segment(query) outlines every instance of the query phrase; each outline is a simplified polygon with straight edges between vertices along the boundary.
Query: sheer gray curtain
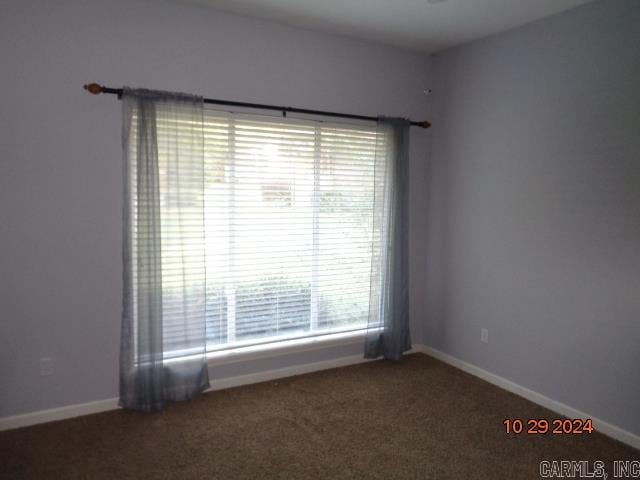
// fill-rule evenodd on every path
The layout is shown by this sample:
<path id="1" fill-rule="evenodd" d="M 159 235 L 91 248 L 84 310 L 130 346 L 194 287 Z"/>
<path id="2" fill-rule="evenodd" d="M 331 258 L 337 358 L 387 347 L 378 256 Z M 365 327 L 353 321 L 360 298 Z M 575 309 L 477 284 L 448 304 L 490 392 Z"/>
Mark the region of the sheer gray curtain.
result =
<path id="1" fill-rule="evenodd" d="M 408 188 L 409 134 L 410 122 L 406 120 L 381 117 L 378 122 L 379 133 L 375 164 L 375 179 L 374 208 L 370 302 L 367 335 L 365 345 L 365 358 L 375 358 L 382 356 L 387 359 L 400 360 L 403 353 L 411 348 L 409 321 L 408 277 Z"/>
<path id="2" fill-rule="evenodd" d="M 206 358 L 206 307 L 204 197 L 204 131 L 202 98 L 186 95 L 125 88 L 122 96 L 124 168 L 124 232 L 123 239 L 124 281 L 120 368 L 120 406 L 142 411 L 157 411 L 168 402 L 189 399 L 209 386 Z"/>

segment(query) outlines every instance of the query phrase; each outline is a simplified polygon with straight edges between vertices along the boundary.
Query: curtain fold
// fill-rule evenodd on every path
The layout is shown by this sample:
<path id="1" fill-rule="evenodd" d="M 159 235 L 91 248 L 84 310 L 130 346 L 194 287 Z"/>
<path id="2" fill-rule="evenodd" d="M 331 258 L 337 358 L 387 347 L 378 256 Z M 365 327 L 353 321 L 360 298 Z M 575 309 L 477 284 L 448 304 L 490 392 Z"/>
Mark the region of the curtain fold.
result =
<path id="1" fill-rule="evenodd" d="M 378 121 L 378 144 L 376 148 L 374 207 L 370 299 L 367 332 L 365 343 L 365 358 L 383 357 L 392 360 L 400 360 L 404 352 L 411 348 L 409 317 L 408 266 L 408 199 L 409 137 L 410 121 L 403 119 L 381 117 Z"/>
<path id="2" fill-rule="evenodd" d="M 204 207 L 204 127 L 202 98 L 188 95 L 124 88 L 122 97 L 123 119 L 124 194 L 123 263 L 123 304 L 120 363 L 120 406 L 141 411 L 158 411 L 168 402 L 189 399 L 209 386 L 206 358 L 206 265 Z"/>

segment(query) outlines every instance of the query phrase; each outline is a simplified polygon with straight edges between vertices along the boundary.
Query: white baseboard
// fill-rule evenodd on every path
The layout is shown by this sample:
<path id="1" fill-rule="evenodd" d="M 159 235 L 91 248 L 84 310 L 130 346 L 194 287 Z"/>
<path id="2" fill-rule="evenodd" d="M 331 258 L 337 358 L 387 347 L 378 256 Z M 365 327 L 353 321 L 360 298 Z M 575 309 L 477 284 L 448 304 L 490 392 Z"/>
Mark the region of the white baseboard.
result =
<path id="1" fill-rule="evenodd" d="M 429 346 L 420 346 L 419 350 L 424 353 L 499 387 L 522 397 L 544 407 L 554 411 L 567 418 L 591 418 L 597 431 L 640 450 L 640 436 L 574 408 L 499 376 Z"/>
<path id="2" fill-rule="evenodd" d="M 372 360 L 364 359 L 362 355 L 351 355 L 312 363 L 298 364 L 287 367 L 219 379 L 210 380 L 211 386 L 207 392 L 267 381 L 329 369 L 367 362 Z M 110 398 L 81 404 L 77 404 L 0 418 L 0 431 L 29 426 L 112 410 L 118 409 L 118 398 Z"/>
<path id="3" fill-rule="evenodd" d="M 0 431 L 23 427 L 86 415 L 117 409 L 118 407 L 118 398 L 111 398 L 109 399 L 99 400 L 86 403 L 78 404 L 43 410 L 22 414 L 0 418 Z"/>
<path id="4" fill-rule="evenodd" d="M 518 395 L 569 418 L 592 418 L 597 431 L 640 450 L 640 437 L 630 432 L 524 387 L 450 355 L 427 346 L 416 344 L 410 353 L 422 352 L 484 380 L 503 389 Z M 288 367 L 211 380 L 211 387 L 206 391 L 213 391 L 304 374 L 333 368 L 337 368 L 372 361 L 365 359 L 360 355 L 351 355 L 317 362 L 293 365 Z M 0 431 L 29 426 L 112 410 L 119 408 L 117 398 L 106 399 L 0 418 Z"/>
<path id="5" fill-rule="evenodd" d="M 362 355 L 353 355 L 311 363 L 300 364 L 282 368 L 262 371 L 248 374 L 218 379 L 213 379 L 210 381 L 211 387 L 205 391 L 207 392 L 219 390 L 284 378 L 313 372 L 363 363 L 371 361 L 362 357 Z"/>

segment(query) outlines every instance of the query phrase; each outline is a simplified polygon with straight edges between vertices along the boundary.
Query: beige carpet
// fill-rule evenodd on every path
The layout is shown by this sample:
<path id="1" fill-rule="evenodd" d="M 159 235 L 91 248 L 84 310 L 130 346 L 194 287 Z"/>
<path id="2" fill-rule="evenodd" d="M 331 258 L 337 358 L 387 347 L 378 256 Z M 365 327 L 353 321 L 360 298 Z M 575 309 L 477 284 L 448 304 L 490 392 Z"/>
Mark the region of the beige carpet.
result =
<path id="1" fill-rule="evenodd" d="M 0 478 L 83 479 L 380 479 L 538 479 L 540 460 L 592 460 L 640 459 L 640 453 L 600 434 L 585 435 L 507 436 L 502 423 L 505 417 L 556 418 L 551 412 L 427 356 L 416 353 L 400 363 L 375 362 L 206 394 L 191 402 L 177 404 L 159 414 L 144 415 L 120 410 L 0 433 Z"/>

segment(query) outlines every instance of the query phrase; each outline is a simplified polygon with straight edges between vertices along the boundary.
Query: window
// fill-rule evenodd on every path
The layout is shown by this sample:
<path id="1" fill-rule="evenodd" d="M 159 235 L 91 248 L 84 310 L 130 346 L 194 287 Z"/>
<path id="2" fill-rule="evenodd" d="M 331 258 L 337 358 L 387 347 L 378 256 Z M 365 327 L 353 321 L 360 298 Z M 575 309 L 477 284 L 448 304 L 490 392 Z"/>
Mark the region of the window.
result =
<path id="1" fill-rule="evenodd" d="M 199 215 L 203 201 L 205 220 L 207 349 L 213 351 L 288 339 L 364 329 L 367 323 L 372 277 L 371 272 L 376 149 L 384 148 L 384 139 L 378 138 L 375 127 L 351 126 L 308 121 L 252 117 L 205 110 L 205 197 L 188 199 L 199 206 L 192 211 Z M 165 351 L 173 351 L 173 356 L 184 354 L 178 332 L 184 331 L 184 315 L 176 315 L 174 324 L 170 313 L 164 323 Z M 181 209 L 180 217 L 188 219 L 190 204 L 183 198 L 180 206 L 165 198 L 166 215 L 172 216 L 171 208 Z M 164 267 L 171 254 L 163 246 L 163 282 L 171 289 L 171 268 Z M 160 183 L 185 173 L 160 167 Z"/>

